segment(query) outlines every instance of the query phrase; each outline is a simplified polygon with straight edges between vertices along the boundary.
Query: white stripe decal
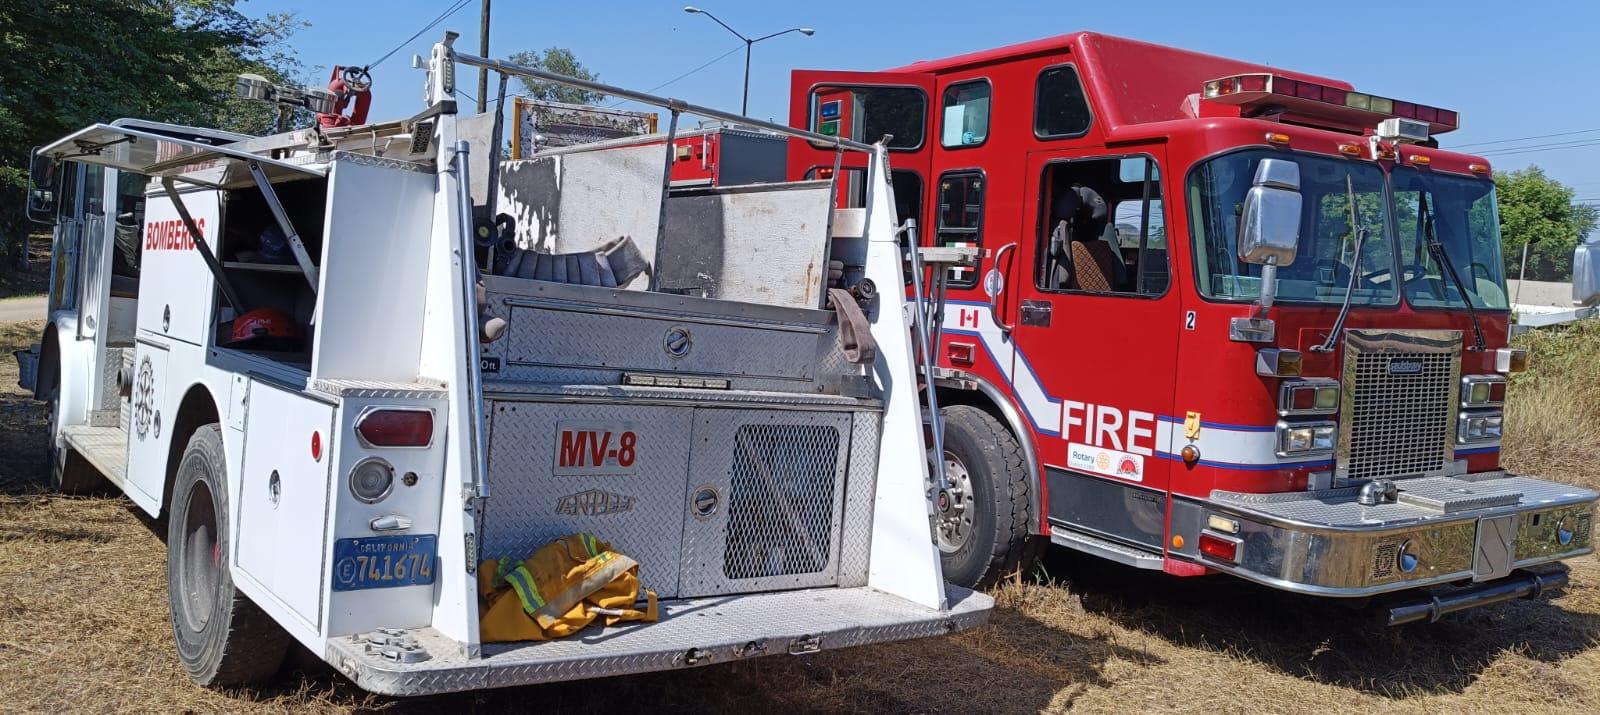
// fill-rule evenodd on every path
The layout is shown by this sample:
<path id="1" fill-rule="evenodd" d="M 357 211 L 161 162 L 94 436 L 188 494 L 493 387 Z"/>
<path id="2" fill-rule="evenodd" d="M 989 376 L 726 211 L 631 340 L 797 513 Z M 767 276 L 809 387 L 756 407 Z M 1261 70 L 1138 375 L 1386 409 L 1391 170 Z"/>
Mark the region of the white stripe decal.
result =
<path id="1" fill-rule="evenodd" d="M 1011 392 L 1038 433 L 1060 437 L 1060 398 L 1049 395 L 1025 356 L 994 321 L 988 303 L 966 301 L 948 301 L 943 322 L 943 333 L 977 338 L 1011 388 Z M 1276 455 L 1274 426 L 1228 425 L 1203 422 L 1199 438 L 1193 442 L 1200 451 L 1202 465 L 1233 469 L 1252 470 L 1331 466 L 1332 460 L 1284 460 Z M 1190 444 L 1181 429 L 1182 417 L 1159 416 L 1156 426 L 1157 455 L 1163 458 L 1176 459 L 1183 446 Z M 1012 354 L 1020 370 L 1013 365 Z"/>

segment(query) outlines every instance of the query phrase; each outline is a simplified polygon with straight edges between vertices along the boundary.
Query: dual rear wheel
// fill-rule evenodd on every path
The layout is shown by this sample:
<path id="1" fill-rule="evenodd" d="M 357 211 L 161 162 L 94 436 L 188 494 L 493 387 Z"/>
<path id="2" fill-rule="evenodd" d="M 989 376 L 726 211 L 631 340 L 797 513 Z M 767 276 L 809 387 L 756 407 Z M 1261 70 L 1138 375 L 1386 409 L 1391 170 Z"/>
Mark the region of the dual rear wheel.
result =
<path id="1" fill-rule="evenodd" d="M 227 518 L 229 512 L 221 428 L 212 424 L 200 427 L 190 439 L 177 470 L 168 517 L 168 592 L 173 630 L 180 660 L 192 679 L 205 686 L 232 686 L 262 682 L 275 674 L 285 657 L 291 638 L 269 616 L 236 589 L 228 568 L 231 552 Z"/>

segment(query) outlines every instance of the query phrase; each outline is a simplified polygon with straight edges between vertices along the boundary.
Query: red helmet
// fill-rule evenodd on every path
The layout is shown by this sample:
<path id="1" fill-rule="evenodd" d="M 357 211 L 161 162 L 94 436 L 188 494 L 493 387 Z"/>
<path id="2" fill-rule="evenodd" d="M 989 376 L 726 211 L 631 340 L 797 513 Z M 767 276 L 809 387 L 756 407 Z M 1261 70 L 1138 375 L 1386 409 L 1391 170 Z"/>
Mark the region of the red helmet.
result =
<path id="1" fill-rule="evenodd" d="M 239 345 L 255 341 L 266 342 L 298 342 L 302 337 L 302 332 L 292 317 L 283 311 L 269 308 L 250 310 L 237 317 L 233 322 L 228 345 Z"/>

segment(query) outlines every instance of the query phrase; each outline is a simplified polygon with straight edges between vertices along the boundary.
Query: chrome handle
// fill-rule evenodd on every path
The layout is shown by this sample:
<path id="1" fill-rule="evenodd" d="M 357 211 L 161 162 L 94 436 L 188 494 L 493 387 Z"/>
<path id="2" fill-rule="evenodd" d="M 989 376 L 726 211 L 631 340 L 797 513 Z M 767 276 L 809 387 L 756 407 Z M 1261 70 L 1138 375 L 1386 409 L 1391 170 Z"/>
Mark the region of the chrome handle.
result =
<path id="1" fill-rule="evenodd" d="M 992 319 L 1005 333 L 1010 333 L 1014 328 L 1015 324 L 1008 324 L 1001 319 L 999 301 L 1004 292 L 1005 287 L 1004 274 L 1000 272 L 1001 261 L 1006 252 L 1015 249 L 1018 245 L 1015 241 L 999 248 L 994 255 L 990 269 L 1001 276 L 1000 286 L 989 297 Z"/>
<path id="2" fill-rule="evenodd" d="M 410 518 L 399 515 L 388 515 L 375 518 L 371 520 L 370 525 L 371 530 L 380 532 L 385 531 L 396 531 L 405 530 L 411 528 L 412 522 Z"/>

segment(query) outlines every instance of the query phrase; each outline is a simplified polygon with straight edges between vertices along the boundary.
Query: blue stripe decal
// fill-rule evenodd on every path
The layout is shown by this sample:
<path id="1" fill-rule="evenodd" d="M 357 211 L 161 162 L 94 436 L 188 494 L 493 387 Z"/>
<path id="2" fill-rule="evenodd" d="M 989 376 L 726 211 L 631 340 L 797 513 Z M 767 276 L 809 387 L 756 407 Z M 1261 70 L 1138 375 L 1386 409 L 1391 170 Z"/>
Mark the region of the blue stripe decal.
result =
<path id="1" fill-rule="evenodd" d="M 1242 425 L 1201 420 L 1201 426 L 1210 428 L 1249 432 L 1272 432 L 1276 431 L 1276 425 L 1267 426 L 1255 425 Z M 1162 415 L 1156 418 L 1160 421 L 1175 424 L 1184 424 L 1186 419 L 1173 416 Z"/>
<path id="2" fill-rule="evenodd" d="M 1500 446 L 1493 446 L 1489 447 L 1484 447 L 1468 449 L 1458 449 L 1453 453 L 1458 456 L 1463 455 L 1470 455 L 1483 454 L 1502 451 Z"/>

